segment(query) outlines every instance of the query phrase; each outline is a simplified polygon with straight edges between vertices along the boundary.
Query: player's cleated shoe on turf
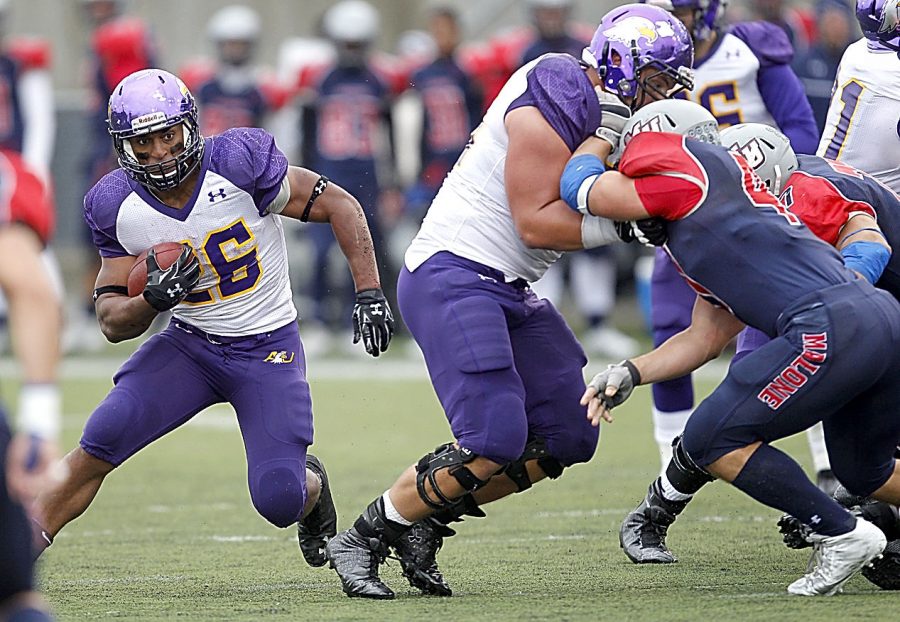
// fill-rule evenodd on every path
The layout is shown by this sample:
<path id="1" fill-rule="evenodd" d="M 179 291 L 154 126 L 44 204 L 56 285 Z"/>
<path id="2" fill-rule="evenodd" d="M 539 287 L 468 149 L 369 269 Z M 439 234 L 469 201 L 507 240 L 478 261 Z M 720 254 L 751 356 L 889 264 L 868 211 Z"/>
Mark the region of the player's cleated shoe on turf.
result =
<path id="1" fill-rule="evenodd" d="M 877 527 L 865 520 L 857 518 L 855 528 L 846 534 L 828 537 L 814 534 L 810 536 L 814 543 L 814 555 L 815 565 L 807 574 L 790 584 L 787 589 L 790 594 L 807 596 L 832 595 L 840 592 L 844 583 L 857 572 L 883 552 L 887 542 L 883 532 Z"/>
<path id="2" fill-rule="evenodd" d="M 451 596 L 453 592 L 437 566 L 436 555 L 442 546 L 444 538 L 455 535 L 456 531 L 430 517 L 413 524 L 394 546 L 402 568 L 403 574 L 412 586 L 426 595 Z"/>
<path id="3" fill-rule="evenodd" d="M 893 540 L 888 543 L 882 555 L 869 564 L 862 568 L 861 573 L 867 580 L 884 590 L 900 590 L 900 540 Z"/>
<path id="4" fill-rule="evenodd" d="M 798 519 L 788 514 L 782 515 L 777 524 L 779 531 L 782 535 L 784 544 L 789 548 L 794 549 L 802 549 L 812 546 L 812 541 L 808 538 L 812 532 L 810 528 Z"/>
<path id="5" fill-rule="evenodd" d="M 362 537 L 355 527 L 338 534 L 329 540 L 326 546 L 326 555 L 332 568 L 336 571 L 342 582 L 343 591 L 349 596 L 377 599 L 391 599 L 395 596 L 394 592 L 381 581 L 378 574 L 378 565 L 384 561 L 388 552 L 387 546 L 376 538 L 369 539 Z"/>
<path id="6" fill-rule="evenodd" d="M 637 508 L 627 515 L 620 528 L 619 537 L 621 547 L 629 559 L 636 564 L 657 563 L 676 563 L 678 558 L 667 548 L 665 540 L 668 528 L 688 502 L 675 502 L 664 499 L 657 487 L 657 481 L 650 486 L 646 497 Z"/>
<path id="7" fill-rule="evenodd" d="M 337 516 L 331 493 L 327 474 L 321 461 L 314 455 L 308 453 L 306 466 L 318 476 L 321 482 L 321 487 L 318 501 L 309 514 L 300 520 L 297 525 L 299 546 L 305 560 L 311 567 L 320 567 L 326 565 L 325 547 L 329 539 L 334 537 L 337 532 Z"/>

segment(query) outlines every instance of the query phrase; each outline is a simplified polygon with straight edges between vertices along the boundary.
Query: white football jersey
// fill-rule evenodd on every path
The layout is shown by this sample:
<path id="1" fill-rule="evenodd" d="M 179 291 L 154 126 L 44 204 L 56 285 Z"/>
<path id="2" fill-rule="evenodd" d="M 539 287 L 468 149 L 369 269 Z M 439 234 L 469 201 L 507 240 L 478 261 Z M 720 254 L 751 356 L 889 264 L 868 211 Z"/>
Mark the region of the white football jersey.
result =
<path id="1" fill-rule="evenodd" d="M 761 123 L 777 127 L 776 123 L 767 108 L 757 86 L 757 77 L 760 67 L 760 62 L 753 50 L 742 40 L 733 34 L 724 31 L 712 54 L 694 68 L 695 88 L 688 93 L 688 99 L 703 106 L 715 116 L 721 129 L 741 123 Z"/>
<path id="2" fill-rule="evenodd" d="M 900 193 L 900 102 L 900 59 L 894 51 L 870 50 L 864 38 L 848 46 L 839 67 L 822 137 L 816 155 L 838 160 L 870 174 L 896 192 Z"/>
<path id="3" fill-rule="evenodd" d="M 288 164 L 269 136 L 259 129 L 226 132 L 222 135 L 208 139 L 194 199 L 182 209 L 170 208 L 162 204 L 142 186 L 132 180 L 120 169 L 104 177 L 85 198 L 85 213 L 96 244 L 104 257 L 136 255 L 162 242 L 186 242 L 194 249 L 201 264 L 201 278 L 189 296 L 172 310 L 175 317 L 214 335 L 238 336 L 262 333 L 285 325 L 297 318 L 288 276 L 286 243 L 280 216 L 267 214 L 266 210 L 280 187 Z"/>
<path id="4" fill-rule="evenodd" d="M 454 167 L 445 179 L 405 257 L 405 266 L 412 272 L 436 252 L 445 251 L 502 271 L 508 280 L 523 279 L 531 283 L 540 278 L 551 264 L 562 255 L 559 251 L 526 247 L 519 235 L 511 214 L 505 187 L 504 175 L 509 137 L 503 120 L 511 106 L 527 105 L 537 107 L 572 150 L 591 133 L 584 130 L 599 123 L 599 104 L 589 81 L 575 59 L 568 55 L 544 55 L 514 73 L 489 108 Z M 598 115 L 591 125 L 591 115 Z"/>

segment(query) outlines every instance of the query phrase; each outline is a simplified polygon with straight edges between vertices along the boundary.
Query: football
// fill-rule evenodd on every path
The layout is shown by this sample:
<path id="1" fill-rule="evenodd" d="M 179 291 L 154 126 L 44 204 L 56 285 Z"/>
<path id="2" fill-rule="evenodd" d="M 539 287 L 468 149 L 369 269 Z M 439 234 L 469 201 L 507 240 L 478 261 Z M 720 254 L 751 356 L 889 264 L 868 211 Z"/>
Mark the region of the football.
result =
<path id="1" fill-rule="evenodd" d="M 146 259 L 149 251 L 149 249 L 142 252 L 137 258 L 129 274 L 127 283 L 128 295 L 132 297 L 141 295 L 146 285 L 148 274 Z M 156 258 L 160 267 L 164 269 L 170 267 L 178 258 L 182 252 L 184 246 L 180 243 L 172 242 L 168 242 L 158 244 L 152 247 L 156 252 Z"/>

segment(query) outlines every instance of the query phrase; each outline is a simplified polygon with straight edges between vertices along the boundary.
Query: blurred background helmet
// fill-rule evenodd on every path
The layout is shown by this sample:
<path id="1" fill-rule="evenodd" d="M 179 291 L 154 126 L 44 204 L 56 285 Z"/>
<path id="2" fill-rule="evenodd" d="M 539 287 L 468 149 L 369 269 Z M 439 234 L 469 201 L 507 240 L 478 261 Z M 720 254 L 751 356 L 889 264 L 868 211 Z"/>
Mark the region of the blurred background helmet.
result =
<path id="1" fill-rule="evenodd" d="M 725 0 L 641 0 L 648 4 L 662 8 L 670 12 L 680 12 L 687 9 L 693 13 L 693 23 L 690 30 L 692 37 L 696 40 L 700 41 L 708 39 L 725 13 L 726 4 Z"/>
<path id="2" fill-rule="evenodd" d="M 898 0 L 856 0 L 856 15 L 863 33 L 868 42 L 870 48 L 879 49 L 890 49 L 900 51 L 900 32 L 898 32 L 898 22 L 900 18 Z"/>
<path id="3" fill-rule="evenodd" d="M 221 9 L 214 14 L 208 23 L 207 28 L 208 37 L 216 47 L 216 51 L 220 62 L 229 65 L 245 65 L 251 60 L 261 33 L 261 21 L 257 12 L 248 6 L 240 5 L 231 5 Z"/>
<path id="4" fill-rule="evenodd" d="M 376 9 L 370 4 L 362 0 L 344 0 L 328 9 L 323 18 L 322 26 L 325 36 L 335 42 L 350 43 L 370 43 L 377 38 L 380 28 L 380 16 Z"/>
<path id="5" fill-rule="evenodd" d="M 199 130 L 197 106 L 193 97 L 183 82 L 171 73 L 158 69 L 147 69 L 130 74 L 115 87 L 109 101 L 108 116 L 108 126 L 121 167 L 137 182 L 156 190 L 170 190 L 178 186 L 200 163 L 204 145 Z M 139 162 L 132 148 L 131 139 L 173 127 L 182 123 L 184 127 L 184 150 L 177 156 L 159 163 L 143 164 Z"/>

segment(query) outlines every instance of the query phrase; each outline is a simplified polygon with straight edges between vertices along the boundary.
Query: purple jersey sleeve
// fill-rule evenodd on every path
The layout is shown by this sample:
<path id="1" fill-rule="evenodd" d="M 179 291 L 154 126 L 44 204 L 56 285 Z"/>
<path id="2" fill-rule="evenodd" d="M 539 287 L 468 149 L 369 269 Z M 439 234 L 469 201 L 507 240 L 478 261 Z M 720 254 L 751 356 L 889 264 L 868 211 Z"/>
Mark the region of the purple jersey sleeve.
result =
<path id="1" fill-rule="evenodd" d="M 790 63 L 794 55 L 794 51 L 789 39 L 783 29 L 776 25 L 765 21 L 755 21 L 751 22 L 743 22 L 736 24 L 730 28 L 729 32 L 743 41 L 753 52 L 760 62 L 760 69 L 775 65 L 782 65 Z"/>
<path id="2" fill-rule="evenodd" d="M 777 65 L 759 69 L 757 83 L 763 102 L 782 132 L 788 137 L 795 152 L 803 154 L 815 154 L 819 140 L 819 134 L 812 108 L 806 96 L 801 82 L 789 65 Z"/>
<path id="3" fill-rule="evenodd" d="M 120 169 L 106 175 L 91 188 L 84 199 L 84 218 L 90 230 L 93 242 L 102 257 L 120 257 L 129 255 L 117 239 L 116 228 L 117 217 L 122 203 L 133 191 L 124 172 Z"/>
<path id="4" fill-rule="evenodd" d="M 251 195 L 260 214 L 265 216 L 266 210 L 279 191 L 281 183 L 287 172 L 288 162 L 286 157 L 275 144 L 274 137 L 266 131 L 256 128 L 236 128 L 228 130 L 212 139 L 213 149 L 210 160 L 210 169 L 221 175 Z"/>
<path id="5" fill-rule="evenodd" d="M 550 54 L 538 61 L 527 74 L 527 87 L 524 93 L 514 100 L 507 109 L 507 113 L 524 106 L 534 106 L 540 111 L 550 125 L 563 140 L 571 152 L 592 133 L 600 124 L 600 109 L 598 99 L 591 83 L 576 59 L 568 55 Z"/>

